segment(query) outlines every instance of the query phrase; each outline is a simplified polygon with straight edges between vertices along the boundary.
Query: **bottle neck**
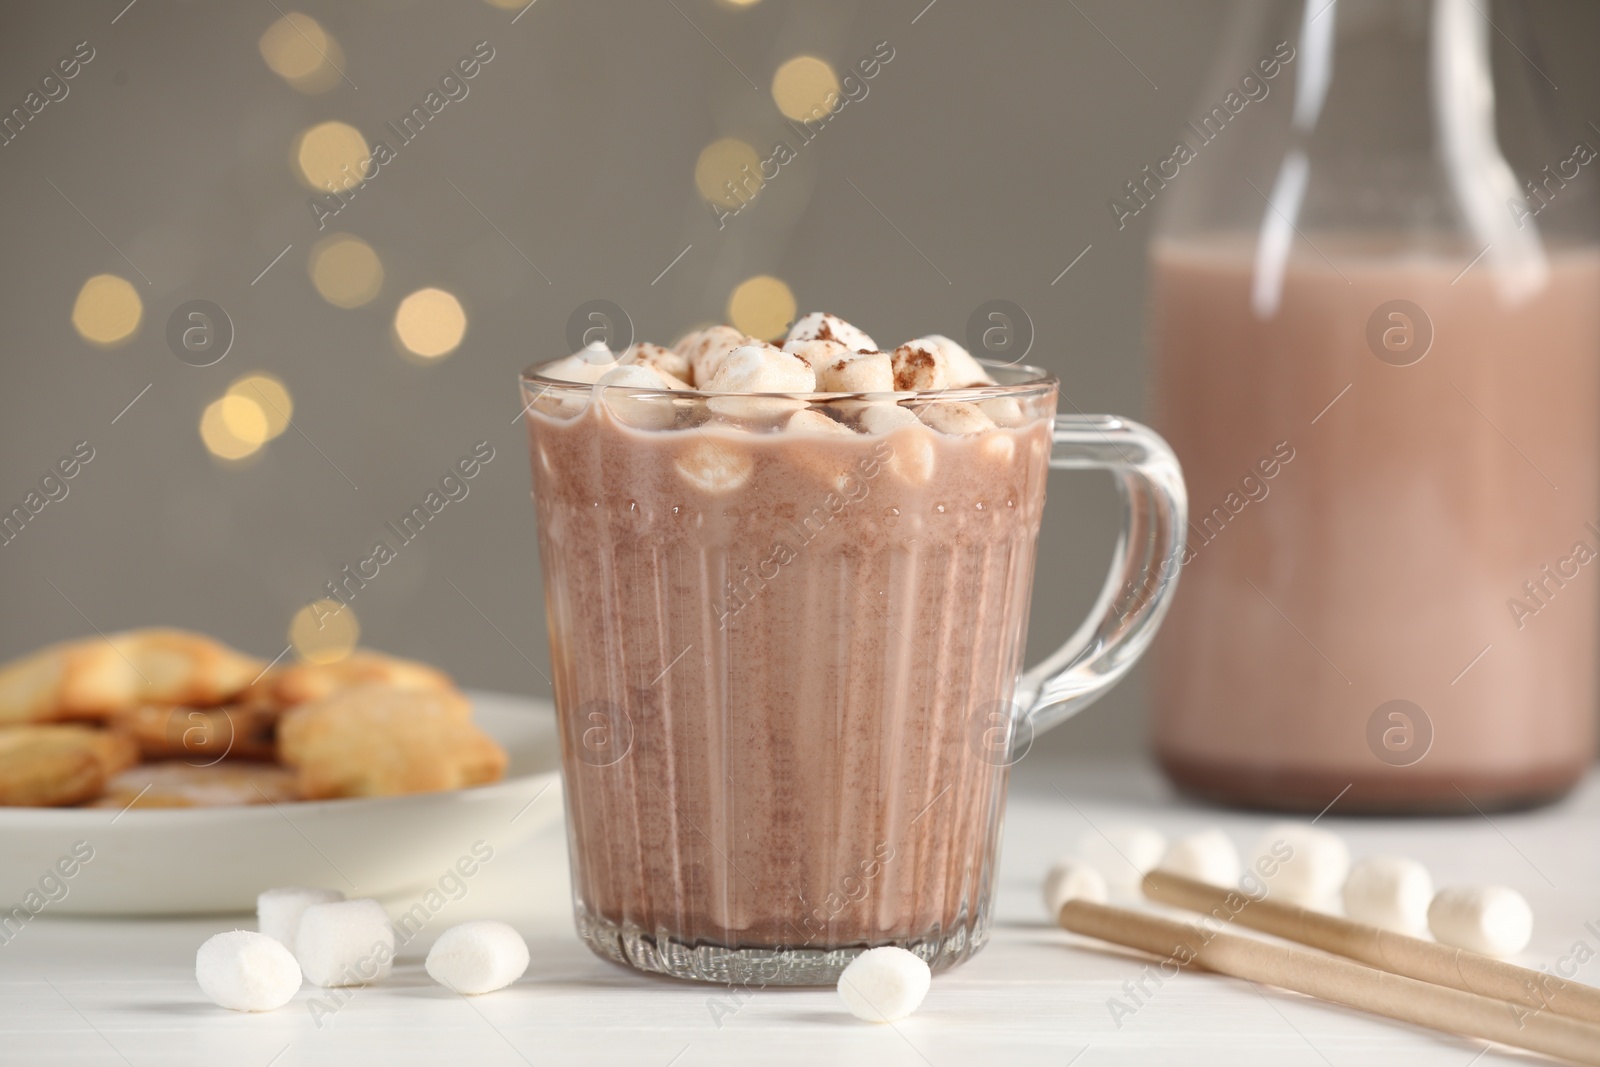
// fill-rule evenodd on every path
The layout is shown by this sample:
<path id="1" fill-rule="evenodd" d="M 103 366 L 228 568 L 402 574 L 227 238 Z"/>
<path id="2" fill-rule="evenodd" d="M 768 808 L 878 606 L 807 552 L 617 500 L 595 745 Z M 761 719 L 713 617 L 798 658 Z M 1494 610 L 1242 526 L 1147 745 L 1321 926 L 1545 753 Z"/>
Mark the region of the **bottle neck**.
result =
<path id="1" fill-rule="evenodd" d="M 1163 171 L 1160 237 L 1189 240 L 1214 234 L 1248 235 L 1260 254 L 1263 278 L 1307 243 L 1351 241 L 1466 261 L 1481 251 L 1505 298 L 1517 301 L 1545 284 L 1547 242 L 1594 241 L 1597 219 L 1590 189 L 1571 175 L 1596 154 L 1584 146 L 1574 161 L 1570 141 L 1587 132 L 1580 122 L 1564 147 L 1547 133 L 1554 105 L 1533 90 L 1546 84 L 1536 71 L 1538 50 L 1514 9 L 1486 0 L 1256 0 L 1240 6 L 1214 76 L 1181 134 L 1190 147 L 1181 166 Z M 1552 167 L 1555 207 L 1542 193 Z"/>

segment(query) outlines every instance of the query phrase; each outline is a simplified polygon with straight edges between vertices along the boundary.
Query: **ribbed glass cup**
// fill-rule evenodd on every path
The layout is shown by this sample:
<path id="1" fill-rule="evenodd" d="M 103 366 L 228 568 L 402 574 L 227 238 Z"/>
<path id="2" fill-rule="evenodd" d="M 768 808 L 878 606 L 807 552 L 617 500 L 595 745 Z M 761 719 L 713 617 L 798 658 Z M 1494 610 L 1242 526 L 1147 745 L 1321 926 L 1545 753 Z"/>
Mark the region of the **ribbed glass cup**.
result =
<path id="1" fill-rule="evenodd" d="M 1012 728 L 1052 436 L 1056 380 L 1032 367 L 991 367 L 1002 385 L 928 395 L 729 397 L 590 387 L 523 375 L 563 763 L 577 928 L 595 952 L 639 969 L 710 982 L 829 984 L 860 950 L 887 944 L 909 949 L 940 970 L 980 949 L 988 934 Z M 889 432 L 863 433 L 872 406 L 897 406 L 949 427 L 978 410 L 997 425 L 969 433 L 940 432 L 911 417 Z M 802 431 L 801 408 L 833 420 Z"/>

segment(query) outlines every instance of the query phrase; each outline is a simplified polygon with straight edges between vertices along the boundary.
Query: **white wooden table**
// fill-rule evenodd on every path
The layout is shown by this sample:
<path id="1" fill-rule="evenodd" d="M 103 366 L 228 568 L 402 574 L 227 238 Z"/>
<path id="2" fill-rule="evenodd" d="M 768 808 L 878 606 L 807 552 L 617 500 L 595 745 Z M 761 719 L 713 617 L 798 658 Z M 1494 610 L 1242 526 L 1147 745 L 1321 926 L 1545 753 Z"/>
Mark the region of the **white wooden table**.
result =
<path id="1" fill-rule="evenodd" d="M 845 1013 L 832 990 L 771 989 L 745 993 L 639 975 L 594 957 L 571 931 L 564 836 L 558 824 L 516 850 L 504 849 L 401 955 L 393 978 L 381 986 L 352 990 L 319 1027 L 309 1005 L 329 992 L 306 987 L 288 1006 L 267 1015 L 241 1015 L 215 1007 L 201 997 L 192 976 L 195 949 L 211 933 L 253 923 L 249 917 L 159 921 L 95 920 L 43 916 L 0 950 L 0 1064 L 221 1064 L 255 1067 L 319 1064 L 627 1064 L 651 1067 L 782 1062 L 924 1067 L 971 1063 L 1094 1067 L 1109 1064 L 1442 1065 L 1513 1063 L 1514 1054 L 1219 976 L 1186 974 L 1168 981 L 1118 1026 L 1107 1005 L 1148 961 L 1076 940 L 1047 924 L 1037 889 L 1044 871 L 1089 825 L 1138 820 L 1175 834 L 1221 824 L 1246 848 L 1271 819 L 1204 809 L 1175 799 L 1151 769 L 1137 764 L 1077 766 L 1039 756 L 1018 765 L 1008 813 L 996 928 L 991 945 L 968 964 L 937 979 L 920 1013 L 892 1027 L 860 1023 Z M 1534 903 L 1537 933 L 1524 963 L 1552 966 L 1579 943 L 1600 950 L 1600 780 L 1593 777 L 1571 800 L 1540 813 L 1430 821 L 1342 820 L 1334 809 L 1320 823 L 1347 835 L 1355 854 L 1396 850 L 1428 862 L 1439 881 L 1495 880 L 1514 885 Z M 505 918 L 525 933 L 534 959 L 527 975 L 512 988 L 483 997 L 461 998 L 431 983 L 420 965 L 429 943 L 449 924 L 477 916 Z M 1600 961 L 1578 969 L 1580 980 L 1600 981 Z"/>

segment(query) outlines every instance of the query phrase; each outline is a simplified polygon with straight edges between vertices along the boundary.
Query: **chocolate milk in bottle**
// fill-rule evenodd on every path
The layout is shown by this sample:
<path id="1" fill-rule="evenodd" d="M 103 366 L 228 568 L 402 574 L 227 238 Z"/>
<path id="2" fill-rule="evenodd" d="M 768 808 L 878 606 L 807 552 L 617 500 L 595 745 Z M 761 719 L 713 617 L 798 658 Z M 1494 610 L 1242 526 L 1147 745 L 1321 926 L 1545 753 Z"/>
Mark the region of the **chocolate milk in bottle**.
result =
<path id="1" fill-rule="evenodd" d="M 1171 157 L 1111 209 L 1124 220 L 1154 205 L 1162 213 L 1152 248 L 1154 423 L 1178 452 L 1190 486 L 1191 516 L 1184 582 L 1154 654 L 1153 741 L 1160 764 L 1183 790 L 1228 803 L 1313 811 L 1466 811 L 1523 806 L 1562 796 L 1594 760 L 1596 614 L 1600 600 L 1600 264 L 1590 189 L 1600 181 L 1599 137 L 1585 124 L 1548 117 L 1535 92 L 1541 76 L 1513 52 L 1514 66 L 1493 53 L 1498 36 L 1469 0 L 1247 4 L 1231 27 L 1229 55 Z"/>

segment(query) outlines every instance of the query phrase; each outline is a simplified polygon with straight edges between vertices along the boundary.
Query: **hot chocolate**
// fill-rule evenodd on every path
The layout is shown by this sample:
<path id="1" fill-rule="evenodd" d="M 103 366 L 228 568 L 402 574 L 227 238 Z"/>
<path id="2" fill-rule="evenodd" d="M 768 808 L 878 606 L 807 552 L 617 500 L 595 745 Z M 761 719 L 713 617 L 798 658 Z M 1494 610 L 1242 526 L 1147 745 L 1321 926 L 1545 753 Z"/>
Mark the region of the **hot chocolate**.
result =
<path id="1" fill-rule="evenodd" d="M 1006 770 L 987 733 L 1011 720 L 1051 443 L 1052 379 L 1023 390 L 987 388 L 988 372 L 939 337 L 888 354 L 820 319 L 784 353 L 717 327 L 668 349 L 631 349 L 622 362 L 676 378 L 676 392 L 585 358 L 544 368 L 546 373 L 640 382 L 644 392 L 562 385 L 534 376 L 528 420 L 580 932 L 595 950 L 647 969 L 717 980 L 829 981 L 859 948 L 890 942 L 915 949 L 938 968 L 963 959 L 985 940 Z M 804 373 L 851 374 L 891 391 L 898 375 L 978 390 L 932 401 L 879 391 L 815 400 L 684 392 L 686 380 L 762 386 L 767 372 L 785 375 L 784 391 L 805 391 Z M 786 950 L 785 973 L 764 974 L 758 962 L 767 950 Z"/>

